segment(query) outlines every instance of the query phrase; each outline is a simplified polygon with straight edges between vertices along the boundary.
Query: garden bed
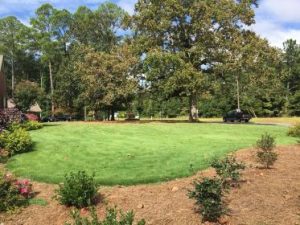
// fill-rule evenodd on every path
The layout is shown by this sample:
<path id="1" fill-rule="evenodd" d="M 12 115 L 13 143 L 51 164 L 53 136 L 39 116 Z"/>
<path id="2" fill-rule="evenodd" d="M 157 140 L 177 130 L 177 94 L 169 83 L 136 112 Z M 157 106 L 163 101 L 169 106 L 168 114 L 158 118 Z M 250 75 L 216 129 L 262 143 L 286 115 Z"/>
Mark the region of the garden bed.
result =
<path id="1" fill-rule="evenodd" d="M 226 198 L 229 208 L 229 217 L 225 219 L 224 224 L 275 225 L 298 224 L 300 220 L 300 147 L 295 145 L 286 147 L 278 147 L 279 158 L 272 170 L 265 170 L 258 168 L 253 156 L 255 151 L 251 149 L 246 150 L 242 150 L 237 153 L 238 159 L 242 160 L 247 163 L 247 168 L 243 173 L 242 178 L 244 181 L 239 188 L 232 190 Z M 141 185 L 127 187 L 121 186 L 99 188 L 103 198 L 102 202 L 97 207 L 97 211 L 102 217 L 106 206 L 112 206 L 116 205 L 123 210 L 134 210 L 136 214 L 137 219 L 144 218 L 149 225 L 164 225 L 168 224 L 177 225 L 201 225 L 201 219 L 199 214 L 195 212 L 195 208 L 194 201 L 187 197 L 187 190 L 192 188 L 192 181 L 203 176 L 214 176 L 213 170 L 209 169 L 188 178 L 184 178 L 159 184 Z M 37 197 L 47 201 L 48 205 L 44 206 L 34 205 L 28 207 L 13 215 L 3 214 L 0 215 L 0 221 L 7 225 L 34 225 L 39 224 L 48 225 L 62 225 L 65 221 L 69 220 L 69 215 L 70 209 L 60 205 L 56 201 L 52 199 L 56 185 L 52 185 L 39 183 L 34 183 L 34 188 L 38 193 Z"/>

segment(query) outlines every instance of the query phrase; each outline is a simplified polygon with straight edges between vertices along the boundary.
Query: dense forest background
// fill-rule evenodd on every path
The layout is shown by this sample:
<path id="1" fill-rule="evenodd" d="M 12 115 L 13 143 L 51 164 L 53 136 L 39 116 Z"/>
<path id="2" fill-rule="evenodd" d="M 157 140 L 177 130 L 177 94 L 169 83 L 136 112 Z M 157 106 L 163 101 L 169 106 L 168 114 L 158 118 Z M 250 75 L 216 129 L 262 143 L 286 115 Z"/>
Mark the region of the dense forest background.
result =
<path id="1" fill-rule="evenodd" d="M 281 49 L 270 46 L 267 40 L 261 38 L 248 28 L 255 22 L 254 7 L 258 6 L 257 2 L 252 0 L 229 1 L 167 0 L 162 2 L 153 0 L 140 1 L 136 4 L 134 16 L 129 15 L 115 4 L 108 2 L 101 4 L 98 9 L 92 10 L 84 6 L 80 7 L 73 13 L 63 9 L 57 9 L 48 4 L 41 5 L 28 25 L 23 24 L 13 16 L 0 19 L 0 52 L 5 56 L 5 70 L 9 95 L 16 101 L 22 110 L 26 110 L 26 103 L 22 104 L 22 97 L 38 102 L 43 110 L 43 116 L 62 113 L 71 114 L 81 120 L 84 116 L 85 112 L 96 119 L 114 118 L 115 112 L 119 112 L 119 116 L 134 114 L 146 117 L 164 117 L 189 116 L 190 120 L 196 119 L 195 112 L 202 117 L 221 117 L 225 112 L 239 107 L 255 116 L 300 116 L 300 45 L 294 40 L 287 40 Z"/>

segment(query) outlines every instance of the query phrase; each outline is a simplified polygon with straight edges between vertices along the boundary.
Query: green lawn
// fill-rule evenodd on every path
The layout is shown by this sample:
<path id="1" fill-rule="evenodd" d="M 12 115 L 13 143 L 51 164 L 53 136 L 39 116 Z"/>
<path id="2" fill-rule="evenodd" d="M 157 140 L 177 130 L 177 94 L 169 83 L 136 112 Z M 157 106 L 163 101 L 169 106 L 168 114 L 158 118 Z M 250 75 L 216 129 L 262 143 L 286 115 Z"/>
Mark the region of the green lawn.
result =
<path id="1" fill-rule="evenodd" d="M 268 132 L 275 136 L 278 144 L 289 144 L 296 143 L 295 139 L 286 136 L 287 127 L 266 125 L 224 124 L 217 124 L 202 123 L 195 124 L 181 123 L 117 124 L 94 124 L 72 123 L 46 125 L 43 129 L 30 132 L 35 143 L 34 151 L 13 157 L 7 164 L 8 169 L 17 175 L 48 183 L 58 183 L 62 181 L 65 173 L 72 171 L 85 170 L 91 173 L 95 172 L 97 183 L 106 185 L 122 184 L 126 185 L 162 181 L 190 175 L 195 171 L 206 168 L 212 158 L 222 156 L 229 152 L 245 147 L 251 147 L 264 132 Z"/>

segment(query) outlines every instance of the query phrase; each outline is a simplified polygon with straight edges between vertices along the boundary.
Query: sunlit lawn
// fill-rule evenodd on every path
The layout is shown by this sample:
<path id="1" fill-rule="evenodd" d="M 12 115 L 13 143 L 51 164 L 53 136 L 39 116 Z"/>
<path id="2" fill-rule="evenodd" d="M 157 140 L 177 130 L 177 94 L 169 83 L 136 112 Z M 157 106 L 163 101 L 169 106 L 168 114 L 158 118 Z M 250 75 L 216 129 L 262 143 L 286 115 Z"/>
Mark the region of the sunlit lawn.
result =
<path id="1" fill-rule="evenodd" d="M 95 174 L 97 182 L 104 185 L 125 184 L 125 185 L 141 183 L 157 182 L 191 175 L 195 171 L 208 167 L 210 161 L 215 157 L 219 157 L 241 148 L 252 146 L 263 133 L 268 132 L 275 136 L 278 144 L 287 144 L 296 143 L 294 139 L 286 136 L 287 127 L 281 126 L 262 125 L 198 123 L 194 124 L 184 123 L 152 123 L 138 124 L 66 123 L 45 125 L 43 129 L 30 132 L 35 144 L 34 151 L 13 157 L 6 166 L 17 175 L 44 182 L 57 183 L 62 181 L 65 173 L 72 171 L 84 170 Z"/>

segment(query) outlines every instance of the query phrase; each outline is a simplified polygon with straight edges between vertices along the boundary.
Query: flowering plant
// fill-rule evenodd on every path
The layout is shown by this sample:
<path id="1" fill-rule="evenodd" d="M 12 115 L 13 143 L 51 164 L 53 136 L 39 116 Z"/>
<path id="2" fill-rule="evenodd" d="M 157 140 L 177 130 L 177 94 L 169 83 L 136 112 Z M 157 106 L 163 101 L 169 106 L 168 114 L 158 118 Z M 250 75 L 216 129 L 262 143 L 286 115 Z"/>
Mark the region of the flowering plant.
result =
<path id="1" fill-rule="evenodd" d="M 19 192 L 23 197 L 27 198 L 27 199 L 32 197 L 33 195 L 32 184 L 28 181 L 30 180 L 16 180 L 15 183 L 14 183 Z"/>

